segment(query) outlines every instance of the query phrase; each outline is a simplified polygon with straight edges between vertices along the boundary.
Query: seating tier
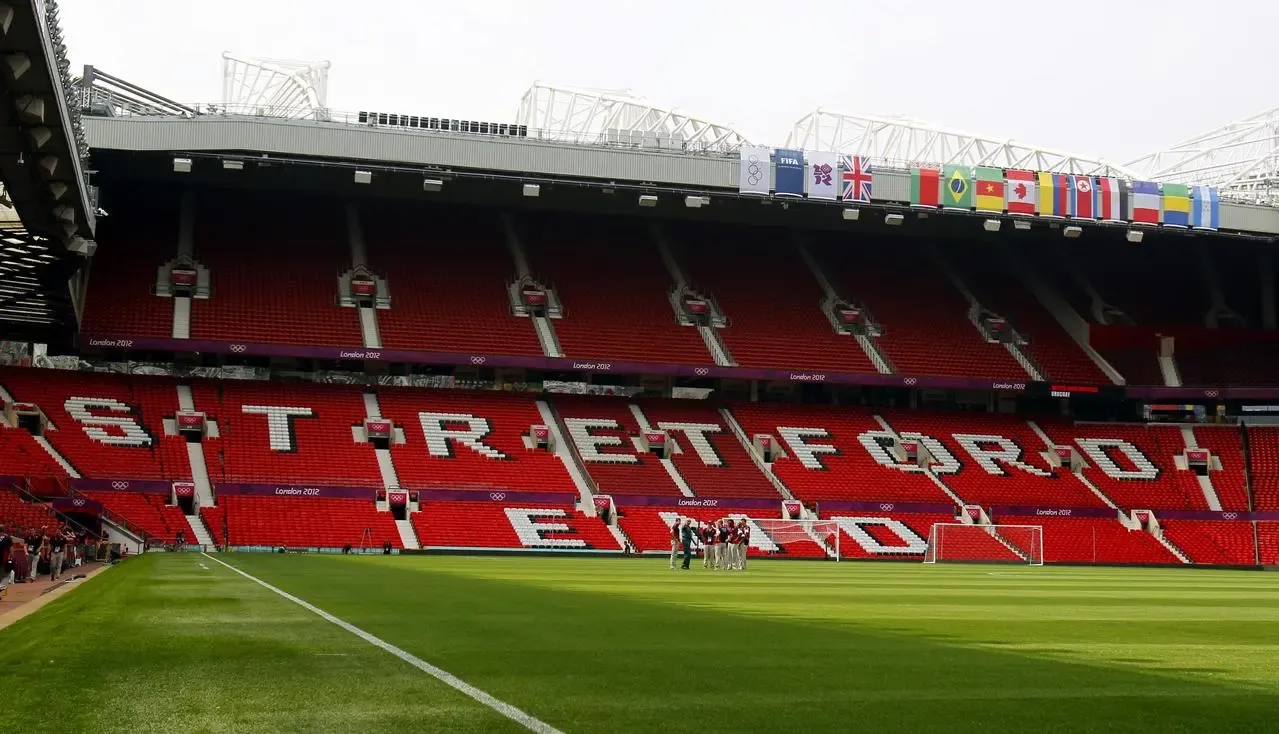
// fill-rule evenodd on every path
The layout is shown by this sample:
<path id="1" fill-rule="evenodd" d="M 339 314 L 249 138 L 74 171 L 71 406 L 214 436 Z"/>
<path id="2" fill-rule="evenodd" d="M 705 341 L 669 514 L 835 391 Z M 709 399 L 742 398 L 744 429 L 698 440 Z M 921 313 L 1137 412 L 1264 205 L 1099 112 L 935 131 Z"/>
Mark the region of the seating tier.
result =
<path id="1" fill-rule="evenodd" d="M 531 426 L 545 424 L 534 399 L 528 395 L 453 390 L 383 389 L 378 396 L 383 415 L 403 430 L 406 443 L 392 445 L 390 453 L 403 487 L 579 493 L 562 461 L 552 453 L 527 448 L 522 437 L 528 433 Z"/>
<path id="2" fill-rule="evenodd" d="M 1048 448 L 1027 421 L 1019 417 L 994 414 L 950 414 L 907 411 L 885 412 L 885 416 L 897 432 L 912 432 L 935 438 L 951 453 L 953 460 L 944 460 L 934 469 L 939 478 L 966 502 L 984 505 L 1031 505 L 1053 507 L 1104 507 L 1105 503 L 1068 473 L 1056 472 L 1042 455 Z"/>
<path id="3" fill-rule="evenodd" d="M 134 529 L 142 532 L 154 539 L 167 544 L 176 543 L 176 534 L 181 530 L 188 538 L 191 534 L 185 516 L 179 507 L 166 505 L 166 495 L 119 491 L 89 491 L 80 493 L 102 504 L 108 511 L 121 518 Z"/>
<path id="4" fill-rule="evenodd" d="M 634 442 L 643 433 L 627 399 L 558 395 L 552 400 L 567 428 L 566 440 L 574 441 L 586 469 L 601 494 L 654 495 L 681 496 L 681 490 L 655 454 L 642 452 Z"/>
<path id="5" fill-rule="evenodd" d="M 571 218 L 546 215 L 525 221 L 526 245 L 530 267 L 546 278 L 558 294 L 564 308 L 564 316 L 552 322 L 564 354 L 569 358 L 686 364 L 712 364 L 712 360 L 696 328 L 679 324 L 668 295 L 674 284 L 645 225 L 634 220 L 601 218 Z"/>
<path id="6" fill-rule="evenodd" d="M 600 519 L 583 515 L 571 506 L 539 503 L 511 503 L 454 501 L 446 502 L 431 501 L 424 504 L 420 512 L 413 513 L 410 518 L 423 548 L 460 548 L 562 550 L 621 550 L 617 539 Z"/>
<path id="7" fill-rule="evenodd" d="M 1200 488 L 1186 472 L 1180 472 L 1175 468 L 1174 457 L 1186 448 L 1176 427 L 1149 427 L 1132 424 L 1073 424 L 1044 420 L 1039 424 L 1056 444 L 1072 445 L 1079 449 L 1091 448 L 1092 454 L 1082 449 L 1081 454 L 1086 466 L 1082 474 L 1121 508 L 1209 510 Z"/>
<path id="8" fill-rule="evenodd" d="M 1244 522 L 1171 520 L 1161 520 L 1160 525 L 1166 537 L 1197 564 L 1222 565 L 1252 565 L 1256 563 L 1256 546 L 1251 523 Z"/>
<path id="9" fill-rule="evenodd" d="M 683 450 L 672 459 L 676 468 L 698 497 L 736 498 L 756 497 L 781 500 L 782 496 L 757 467 L 740 440 L 735 436 L 715 405 L 703 400 L 646 399 L 637 402 L 650 424 L 669 433 Z"/>
<path id="10" fill-rule="evenodd" d="M 317 384 L 286 384 L 227 380 L 222 387 L 222 397 L 218 415 L 224 464 L 220 475 L 229 483 L 282 483 L 378 487 L 382 482 L 372 445 L 355 443 L 351 428 L 361 424 L 366 417 L 362 388 L 350 386 Z"/>
<path id="11" fill-rule="evenodd" d="M 81 327 L 85 335 L 133 338 L 170 338 L 172 334 L 174 306 L 173 299 L 154 296 L 158 267 L 176 257 L 179 231 L 179 209 L 175 194 L 161 191 L 125 191 L 114 193 L 110 202 L 111 216 L 99 219 L 96 236 L 99 247 L 93 258 Z"/>
<path id="12" fill-rule="evenodd" d="M 210 270 L 210 298 L 192 301 L 191 334 L 193 339 L 314 346 L 360 347 L 363 343 L 356 309 L 337 306 L 338 276 L 350 266 L 350 256 L 342 205 L 336 201 L 294 200 L 277 195 L 261 197 L 224 196 L 203 198 L 198 202 L 195 233 L 197 259 Z M 294 208 L 308 212 L 304 217 L 282 215 Z"/>
<path id="13" fill-rule="evenodd" d="M 843 298 L 863 302 L 886 331 L 878 340 L 898 373 L 912 375 L 945 375 L 983 379 L 1025 381 L 1027 374 L 1002 345 L 986 343 L 968 318 L 969 304 L 923 248 L 898 240 L 857 243 L 842 238 L 814 251 L 826 265 L 826 275 Z"/>
<path id="14" fill-rule="evenodd" d="M 500 220 L 488 212 L 461 207 L 435 208 L 369 207 L 361 218 L 368 247 L 370 267 L 387 281 L 391 297 L 391 309 L 377 311 L 383 347 L 468 354 L 544 356 L 530 319 L 513 316 L 505 288 L 516 270 L 505 244 Z"/>
<path id="15" fill-rule="evenodd" d="M 747 435 L 766 434 L 778 440 L 786 455 L 774 463 L 774 472 L 797 497 L 808 502 L 835 500 L 953 504 L 953 499 L 920 471 L 894 466 L 884 448 L 885 431 L 871 413 L 863 409 L 752 403 L 737 405 L 732 410 Z M 866 447 L 877 447 L 878 459 Z"/>
<path id="16" fill-rule="evenodd" d="M 786 230 L 735 228 L 706 225 L 689 225 L 683 228 L 672 228 L 672 238 L 680 243 L 677 256 L 691 283 L 715 297 L 730 325 L 718 331 L 732 358 L 741 366 L 780 369 L 805 369 L 874 373 L 876 369 L 853 337 L 836 333 L 821 307 L 824 292 L 795 250 Z"/>
<path id="17" fill-rule="evenodd" d="M 388 541 L 396 548 L 403 547 L 394 519 L 389 512 L 378 512 L 371 495 L 368 499 L 286 498 L 282 497 L 225 495 L 219 499 L 219 506 L 225 514 L 227 533 L 226 542 L 233 545 L 250 545 L 284 547 L 324 547 L 333 548 L 345 546 L 380 548 Z"/>

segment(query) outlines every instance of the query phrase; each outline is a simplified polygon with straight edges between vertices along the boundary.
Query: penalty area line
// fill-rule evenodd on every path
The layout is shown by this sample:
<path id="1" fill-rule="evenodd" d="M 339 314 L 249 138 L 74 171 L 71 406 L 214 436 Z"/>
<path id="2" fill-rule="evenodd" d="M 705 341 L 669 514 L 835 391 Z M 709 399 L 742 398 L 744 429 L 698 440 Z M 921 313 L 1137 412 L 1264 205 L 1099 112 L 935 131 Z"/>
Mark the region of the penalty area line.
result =
<path id="1" fill-rule="evenodd" d="M 450 673 L 421 659 L 414 655 L 373 635 L 299 598 L 207 553 L 201 553 L 208 559 L 225 567 L 251 581 L 298 605 L 331 623 L 402 660 L 479 703 L 538 734 L 565 734 L 554 727 L 466 682 Z"/>

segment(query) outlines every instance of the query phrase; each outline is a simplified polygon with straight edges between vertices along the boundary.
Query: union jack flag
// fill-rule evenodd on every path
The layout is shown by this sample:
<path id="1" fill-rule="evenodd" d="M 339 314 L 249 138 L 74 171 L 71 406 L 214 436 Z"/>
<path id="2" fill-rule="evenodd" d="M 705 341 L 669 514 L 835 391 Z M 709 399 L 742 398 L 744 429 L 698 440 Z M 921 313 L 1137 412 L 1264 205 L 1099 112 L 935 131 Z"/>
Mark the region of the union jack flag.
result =
<path id="1" fill-rule="evenodd" d="M 872 170 L 870 162 L 867 158 L 860 156 L 840 156 L 840 163 L 842 187 L 841 192 L 841 200 L 871 202 L 872 180 Z"/>

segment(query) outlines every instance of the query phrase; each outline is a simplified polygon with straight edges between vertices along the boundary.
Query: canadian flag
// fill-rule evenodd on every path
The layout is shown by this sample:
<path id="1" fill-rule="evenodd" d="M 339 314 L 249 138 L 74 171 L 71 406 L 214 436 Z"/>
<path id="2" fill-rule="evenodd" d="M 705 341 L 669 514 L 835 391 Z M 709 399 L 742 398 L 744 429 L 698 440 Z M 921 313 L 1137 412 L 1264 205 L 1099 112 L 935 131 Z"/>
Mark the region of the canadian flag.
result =
<path id="1" fill-rule="evenodd" d="M 1036 182 L 1034 172 L 1010 169 L 1005 171 L 1006 179 L 1005 188 L 1008 214 L 1036 215 Z"/>

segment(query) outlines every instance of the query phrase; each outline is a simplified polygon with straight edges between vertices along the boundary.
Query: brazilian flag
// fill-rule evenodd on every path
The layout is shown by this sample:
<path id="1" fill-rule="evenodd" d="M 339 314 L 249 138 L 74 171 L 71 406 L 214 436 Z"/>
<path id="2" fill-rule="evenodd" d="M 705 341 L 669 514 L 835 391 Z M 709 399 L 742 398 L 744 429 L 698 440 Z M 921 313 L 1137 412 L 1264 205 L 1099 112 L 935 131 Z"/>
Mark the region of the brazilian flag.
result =
<path id="1" fill-rule="evenodd" d="M 963 166 L 945 166 L 943 170 L 942 185 L 942 207 L 948 209 L 954 209 L 973 210 L 973 178 L 971 169 Z"/>

